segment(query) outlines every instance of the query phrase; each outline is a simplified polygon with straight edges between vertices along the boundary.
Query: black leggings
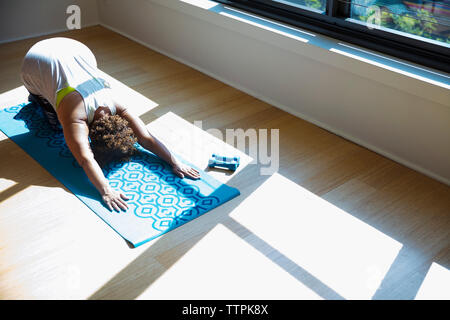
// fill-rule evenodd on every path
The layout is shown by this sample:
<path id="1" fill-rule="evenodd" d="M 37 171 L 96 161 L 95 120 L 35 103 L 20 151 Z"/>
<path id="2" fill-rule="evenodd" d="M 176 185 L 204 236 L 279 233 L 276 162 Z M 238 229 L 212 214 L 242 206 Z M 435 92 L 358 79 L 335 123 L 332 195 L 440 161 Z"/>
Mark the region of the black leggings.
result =
<path id="1" fill-rule="evenodd" d="M 40 96 L 30 93 L 28 99 L 31 102 L 36 104 L 40 106 L 48 121 L 52 128 L 53 129 L 58 131 L 62 130 L 62 128 L 57 116 L 56 112 L 51 104 L 45 99 Z"/>

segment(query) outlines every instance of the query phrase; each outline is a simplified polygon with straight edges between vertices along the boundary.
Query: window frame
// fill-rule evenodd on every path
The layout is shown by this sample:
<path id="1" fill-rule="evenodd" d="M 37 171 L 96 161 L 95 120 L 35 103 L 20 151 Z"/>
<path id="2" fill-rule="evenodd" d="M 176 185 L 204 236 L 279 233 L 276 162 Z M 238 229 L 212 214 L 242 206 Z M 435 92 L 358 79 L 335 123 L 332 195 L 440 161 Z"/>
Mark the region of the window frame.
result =
<path id="1" fill-rule="evenodd" d="M 399 34 L 379 29 L 370 29 L 365 25 L 344 20 L 349 16 L 350 5 L 343 3 L 338 0 L 328 0 L 323 14 L 310 10 L 293 7 L 280 3 L 275 6 L 267 0 L 213 0 L 220 3 L 298 27 L 322 34 L 343 41 L 357 45 L 415 63 L 449 73 L 450 73 L 450 48 Z"/>

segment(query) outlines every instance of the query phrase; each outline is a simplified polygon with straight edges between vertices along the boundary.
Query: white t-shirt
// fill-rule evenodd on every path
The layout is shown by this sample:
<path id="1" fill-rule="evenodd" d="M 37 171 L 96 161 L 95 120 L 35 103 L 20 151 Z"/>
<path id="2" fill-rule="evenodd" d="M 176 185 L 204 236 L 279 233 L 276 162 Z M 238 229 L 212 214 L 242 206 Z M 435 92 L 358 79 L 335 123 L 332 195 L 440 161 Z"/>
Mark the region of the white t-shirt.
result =
<path id="1" fill-rule="evenodd" d="M 83 97 L 89 124 L 93 121 L 94 114 L 98 107 L 103 106 L 109 107 L 113 115 L 117 112 L 111 98 L 109 84 L 102 77 L 97 67 L 97 63 L 95 57 L 88 47 L 80 42 L 67 38 L 57 37 L 40 41 L 33 45 L 27 53 L 23 61 L 21 72 L 22 81 L 29 92 L 41 96 L 45 99 L 56 109 L 56 99 L 58 91 L 67 87 L 73 87 Z"/>

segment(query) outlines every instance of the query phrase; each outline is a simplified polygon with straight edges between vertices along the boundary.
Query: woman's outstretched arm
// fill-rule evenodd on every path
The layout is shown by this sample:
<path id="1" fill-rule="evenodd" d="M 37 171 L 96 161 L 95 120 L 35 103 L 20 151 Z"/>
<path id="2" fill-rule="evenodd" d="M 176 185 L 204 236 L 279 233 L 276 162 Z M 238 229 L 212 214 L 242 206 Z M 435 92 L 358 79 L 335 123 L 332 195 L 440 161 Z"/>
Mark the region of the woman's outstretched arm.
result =
<path id="1" fill-rule="evenodd" d="M 100 167 L 95 159 L 89 143 L 89 129 L 86 120 L 86 114 L 82 97 L 76 92 L 71 92 L 61 102 L 57 111 L 58 118 L 62 126 L 66 143 L 72 153 L 79 164 L 83 169 L 91 182 L 102 196 L 102 200 L 110 210 L 120 211 L 120 209 L 126 210 L 127 205 L 124 200 L 127 200 L 127 197 L 111 188 Z"/>
<path id="2" fill-rule="evenodd" d="M 125 200 L 129 200 L 125 195 L 111 188 L 100 167 L 95 159 L 89 143 L 88 136 L 89 131 L 86 123 L 81 122 L 65 123 L 64 126 L 64 136 L 67 144 L 70 150 L 81 167 L 82 167 L 89 179 L 99 192 L 101 195 L 103 201 L 111 211 L 113 210 L 120 211 L 120 209 L 125 210 L 128 208 Z"/>

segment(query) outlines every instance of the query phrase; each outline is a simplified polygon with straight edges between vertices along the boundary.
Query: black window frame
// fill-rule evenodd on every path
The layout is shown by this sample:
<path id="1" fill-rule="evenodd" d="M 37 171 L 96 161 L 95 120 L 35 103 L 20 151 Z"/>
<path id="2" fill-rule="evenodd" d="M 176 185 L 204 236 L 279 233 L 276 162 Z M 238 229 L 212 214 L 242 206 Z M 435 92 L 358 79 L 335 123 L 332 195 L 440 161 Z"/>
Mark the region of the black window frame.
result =
<path id="1" fill-rule="evenodd" d="M 214 1 L 271 19 L 277 21 L 325 35 L 333 38 L 383 53 L 421 65 L 449 73 L 450 73 L 450 49 L 443 46 L 383 30 L 377 28 L 371 29 L 362 24 L 346 21 L 349 16 L 350 6 L 350 1 L 334 0 L 328 0 L 326 4 L 326 9 L 324 13 L 319 13 L 312 10 L 297 8 L 280 3 L 276 3 L 266 0 L 214 0 Z"/>

